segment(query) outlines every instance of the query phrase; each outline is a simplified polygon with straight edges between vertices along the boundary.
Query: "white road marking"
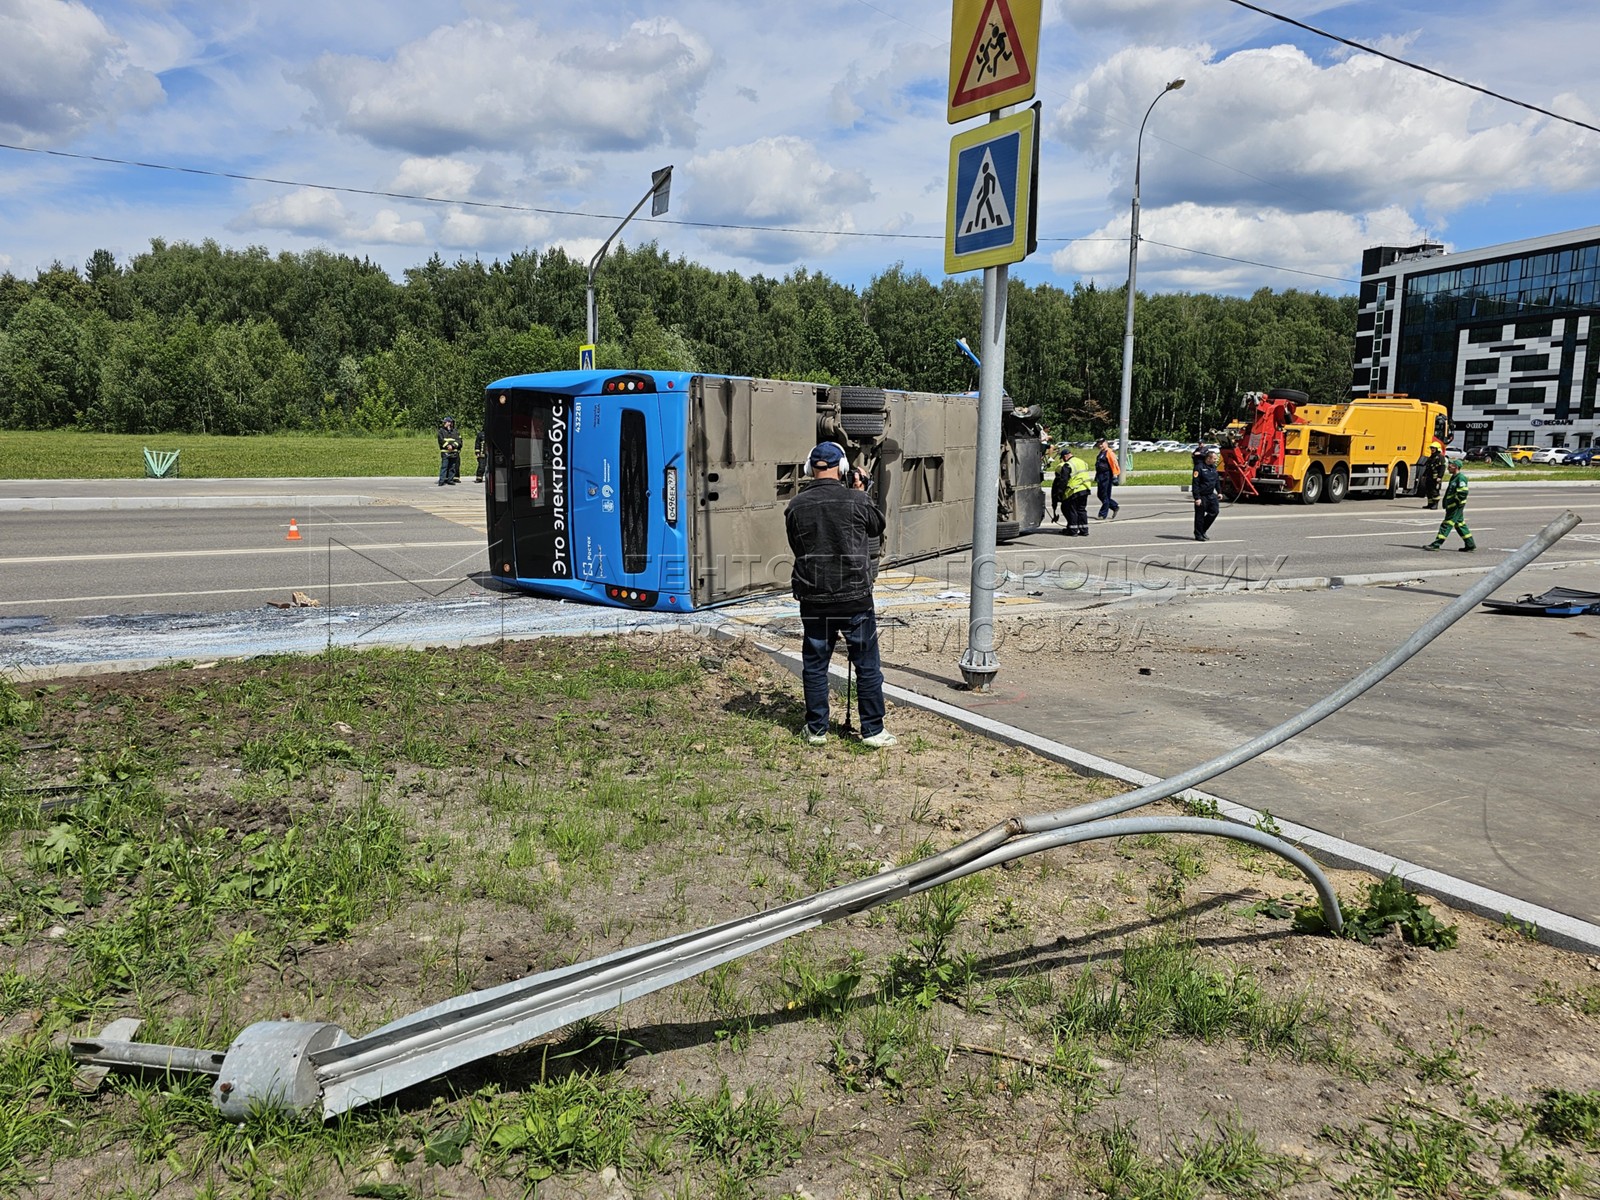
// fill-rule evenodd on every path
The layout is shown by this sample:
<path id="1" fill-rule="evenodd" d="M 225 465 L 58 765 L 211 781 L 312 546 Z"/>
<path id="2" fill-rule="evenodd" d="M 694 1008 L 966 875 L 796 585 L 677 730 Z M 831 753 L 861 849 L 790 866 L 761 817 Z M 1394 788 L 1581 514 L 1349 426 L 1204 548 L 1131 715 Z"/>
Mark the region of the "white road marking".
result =
<path id="1" fill-rule="evenodd" d="M 83 596 L 77 595 L 52 598 L 31 598 L 24 600 L 0 601 L 0 607 L 29 607 L 54 604 L 83 603 L 227 595 L 278 594 L 285 591 L 286 584 L 266 587 L 257 587 Z M 453 586 L 472 582 L 460 575 L 440 577 L 384 580 L 333 584 L 334 590 L 405 587 L 424 589 L 427 585 L 446 584 Z M 325 593 L 328 587 L 324 582 L 313 585 L 289 586 L 290 590 Z"/>
<path id="2" fill-rule="evenodd" d="M 0 558 L 0 565 L 64 564 L 78 562 L 128 561 L 277 554 L 300 554 L 335 549 L 366 553 L 376 551 L 433 548 L 484 547 L 483 540 L 427 541 L 384 543 L 343 543 L 330 539 L 326 544 L 276 545 L 268 547 L 249 547 L 200 550 L 148 551 L 77 555 Z"/>

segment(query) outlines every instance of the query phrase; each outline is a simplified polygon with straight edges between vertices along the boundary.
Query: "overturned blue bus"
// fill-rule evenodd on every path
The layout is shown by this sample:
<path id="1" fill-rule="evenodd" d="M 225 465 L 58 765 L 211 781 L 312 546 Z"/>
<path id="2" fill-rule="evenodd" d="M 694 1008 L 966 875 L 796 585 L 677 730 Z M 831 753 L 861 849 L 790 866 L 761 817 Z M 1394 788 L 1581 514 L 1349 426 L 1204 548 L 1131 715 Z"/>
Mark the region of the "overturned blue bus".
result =
<path id="1" fill-rule="evenodd" d="M 485 389 L 486 494 L 490 572 L 506 583 L 538 594 L 639 609 L 685 612 L 788 586 L 790 565 L 783 509 L 806 483 L 805 457 L 819 440 L 836 440 L 868 478 L 887 525 L 880 562 L 890 565 L 964 548 L 971 540 L 978 415 L 976 397 L 664 371 L 584 370 L 519 375 L 498 380 Z M 1039 526 L 1044 514 L 1040 437 L 1034 413 L 1005 401 L 996 537 L 1003 541 Z"/>

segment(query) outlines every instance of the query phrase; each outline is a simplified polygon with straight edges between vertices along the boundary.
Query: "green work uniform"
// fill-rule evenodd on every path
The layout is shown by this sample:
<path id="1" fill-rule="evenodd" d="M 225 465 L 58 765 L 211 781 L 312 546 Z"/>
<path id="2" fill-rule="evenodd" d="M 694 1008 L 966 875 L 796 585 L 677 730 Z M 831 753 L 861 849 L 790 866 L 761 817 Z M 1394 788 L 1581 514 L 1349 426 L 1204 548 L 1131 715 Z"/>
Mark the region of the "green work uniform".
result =
<path id="1" fill-rule="evenodd" d="M 1470 550 L 1475 549 L 1475 541 L 1463 515 L 1468 496 L 1469 482 L 1464 470 L 1457 469 L 1449 478 L 1443 497 L 1444 516 L 1434 541 L 1428 549 L 1439 549 L 1448 538 L 1452 530 L 1459 532 L 1464 542 L 1463 549 Z"/>

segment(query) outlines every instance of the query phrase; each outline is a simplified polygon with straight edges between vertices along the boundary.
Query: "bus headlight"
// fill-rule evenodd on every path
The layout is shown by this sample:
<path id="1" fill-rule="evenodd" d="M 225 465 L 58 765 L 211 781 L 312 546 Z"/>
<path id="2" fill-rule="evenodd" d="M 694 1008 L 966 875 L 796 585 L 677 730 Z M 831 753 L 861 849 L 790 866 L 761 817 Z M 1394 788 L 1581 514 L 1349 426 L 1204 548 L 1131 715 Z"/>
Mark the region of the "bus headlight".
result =
<path id="1" fill-rule="evenodd" d="M 664 494 L 665 518 L 669 525 L 674 526 L 678 523 L 679 507 L 678 469 L 674 467 L 668 467 L 665 471 Z"/>

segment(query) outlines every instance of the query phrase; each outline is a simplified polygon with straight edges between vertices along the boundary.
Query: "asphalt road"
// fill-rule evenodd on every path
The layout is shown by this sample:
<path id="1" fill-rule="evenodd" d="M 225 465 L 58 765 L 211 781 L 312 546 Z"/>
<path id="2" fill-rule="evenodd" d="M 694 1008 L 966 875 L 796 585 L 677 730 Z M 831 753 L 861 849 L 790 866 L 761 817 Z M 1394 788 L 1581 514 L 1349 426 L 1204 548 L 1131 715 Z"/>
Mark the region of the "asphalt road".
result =
<path id="1" fill-rule="evenodd" d="M 148 480 L 36 484 L 13 480 L 0 485 L 0 619 L 55 620 L 117 614 L 233 612 L 289 601 L 296 590 L 329 605 L 400 603 L 469 595 L 486 566 L 482 489 L 469 483 L 439 490 L 430 480 L 217 481 Z M 299 538 L 288 537 L 291 519 Z"/>

